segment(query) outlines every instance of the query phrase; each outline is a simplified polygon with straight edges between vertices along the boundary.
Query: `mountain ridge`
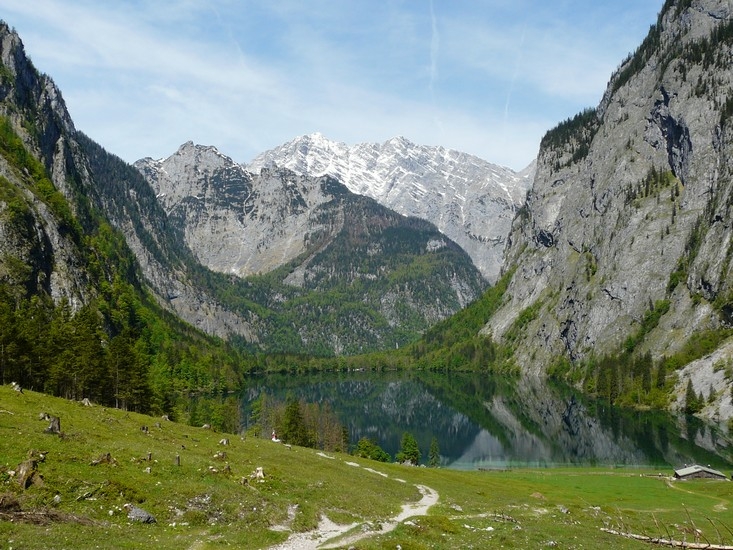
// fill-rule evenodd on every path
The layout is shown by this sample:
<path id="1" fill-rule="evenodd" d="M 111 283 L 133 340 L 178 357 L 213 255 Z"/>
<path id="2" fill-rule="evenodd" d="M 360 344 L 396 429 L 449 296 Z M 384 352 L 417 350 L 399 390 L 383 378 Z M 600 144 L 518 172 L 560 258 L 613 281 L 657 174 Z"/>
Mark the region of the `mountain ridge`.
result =
<path id="1" fill-rule="evenodd" d="M 327 139 L 318 133 L 298 137 L 258 156 L 245 166 L 254 174 L 263 168 L 274 166 L 286 167 L 297 173 L 317 176 L 328 175 L 340 180 L 353 192 L 370 197 L 402 214 L 432 221 L 440 230 L 466 250 L 487 280 L 495 282 L 503 262 L 503 251 L 513 216 L 524 202 L 527 190 L 531 187 L 534 163 L 520 172 L 496 165 L 473 155 L 437 146 L 418 145 L 400 136 L 381 143 L 362 143 L 352 146 Z"/>
<path id="2" fill-rule="evenodd" d="M 257 194 L 261 211 L 217 212 L 249 220 L 272 207 L 266 237 L 282 235 L 292 227 L 279 226 L 274 220 L 288 221 L 298 211 L 313 225 L 284 237 L 294 241 L 309 233 L 307 247 L 300 246 L 275 259 L 278 269 L 246 281 L 232 275 L 230 262 L 222 274 L 206 269 L 188 246 L 184 220 L 195 213 L 213 225 L 196 192 L 185 198 L 177 213 L 165 212 L 160 195 L 138 171 L 74 128 L 60 92 L 51 79 L 37 72 L 25 53 L 21 39 L 3 23 L 0 34 L 0 114 L 5 116 L 2 151 L 7 164 L 0 203 L 0 232 L 7 237 L 0 245 L 0 251 L 6 254 L 0 262 L 0 286 L 11 316 L 32 298 L 49 315 L 67 315 L 62 322 L 69 324 L 80 311 L 94 311 L 107 325 L 97 330 L 123 330 L 105 317 L 128 300 L 141 308 L 150 301 L 207 334 L 224 338 L 247 351 L 277 353 L 352 354 L 404 345 L 430 325 L 454 312 L 478 295 L 485 284 L 465 254 L 427 222 L 417 223 L 351 193 L 332 178 L 313 179 L 279 170 L 254 178 L 238 167 L 222 166 L 229 159 L 212 147 L 200 151 L 211 166 L 207 188 L 214 203 L 255 180 L 263 185 Z M 153 325 L 161 311 L 130 314 L 137 331 L 143 316 Z M 360 225 L 340 222 L 347 210 L 360 216 Z M 327 244 L 337 243 L 344 262 L 327 249 Z M 225 377 L 228 385 L 242 374 L 229 371 Z M 147 337 L 131 330 L 128 338 Z M 210 243 L 222 242 L 221 234 Z"/>
<path id="3" fill-rule="evenodd" d="M 244 280 L 236 283 L 237 292 L 267 306 L 267 333 L 289 332 L 291 341 L 302 340 L 301 350 L 309 349 L 311 353 L 357 353 L 404 345 L 435 322 L 443 319 L 478 297 L 486 284 L 467 255 L 428 221 L 405 217 L 365 196 L 354 194 L 333 177 L 300 175 L 285 168 L 265 168 L 253 174 L 214 147 L 185 143 L 166 159 L 142 159 L 134 165 L 151 185 L 171 224 L 180 232 L 198 260 L 212 271 L 241 278 L 255 277 L 254 287 Z M 268 351 L 300 351 L 295 348 L 272 347 Z M 279 322 L 289 328 L 278 327 L 273 314 L 284 315 Z M 220 292 L 232 294 L 232 290 L 222 287 Z"/>

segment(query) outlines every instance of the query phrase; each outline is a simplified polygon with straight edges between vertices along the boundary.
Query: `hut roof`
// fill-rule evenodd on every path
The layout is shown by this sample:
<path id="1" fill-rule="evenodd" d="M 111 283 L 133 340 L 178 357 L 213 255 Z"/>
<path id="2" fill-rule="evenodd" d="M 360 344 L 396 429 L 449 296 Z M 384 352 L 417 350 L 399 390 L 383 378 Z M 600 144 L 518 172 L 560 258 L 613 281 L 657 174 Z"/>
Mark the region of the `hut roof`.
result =
<path id="1" fill-rule="evenodd" d="M 701 473 L 705 473 L 713 477 L 718 477 L 722 479 L 726 479 L 726 476 L 721 472 L 712 468 L 695 464 L 695 465 L 688 466 L 674 471 L 674 477 L 681 478 L 688 477 L 695 474 Z"/>

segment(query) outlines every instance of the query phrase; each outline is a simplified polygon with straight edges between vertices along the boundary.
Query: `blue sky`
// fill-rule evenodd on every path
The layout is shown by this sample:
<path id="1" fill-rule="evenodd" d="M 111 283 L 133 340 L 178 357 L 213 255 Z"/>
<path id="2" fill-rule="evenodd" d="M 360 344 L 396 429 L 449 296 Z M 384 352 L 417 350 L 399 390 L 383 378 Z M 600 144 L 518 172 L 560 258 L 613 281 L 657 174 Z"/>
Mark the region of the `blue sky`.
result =
<path id="1" fill-rule="evenodd" d="M 239 162 L 247 162 L 259 153 L 304 134 L 315 132 L 344 143 L 381 142 L 400 134 L 419 144 L 439 145 L 468 152 L 519 171 L 533 160 L 544 131 L 587 107 L 597 106 L 612 72 L 641 43 L 664 0 L 311 0 L 118 0 L 114 2 L 87 0 L 0 0 L 0 17 L 17 30 L 36 67 L 52 77 L 61 90 L 77 127 L 124 160 L 168 157 L 186 140 L 216 147 Z"/>

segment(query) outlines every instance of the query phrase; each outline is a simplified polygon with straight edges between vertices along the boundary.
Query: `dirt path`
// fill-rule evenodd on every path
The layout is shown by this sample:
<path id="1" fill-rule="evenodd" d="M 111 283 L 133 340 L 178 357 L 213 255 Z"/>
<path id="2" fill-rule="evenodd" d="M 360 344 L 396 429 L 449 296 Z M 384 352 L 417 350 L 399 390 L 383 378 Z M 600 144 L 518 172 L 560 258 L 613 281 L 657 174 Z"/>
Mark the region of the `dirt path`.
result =
<path id="1" fill-rule="evenodd" d="M 337 548 L 351 545 L 363 539 L 371 536 L 384 534 L 392 531 L 403 521 L 411 517 L 426 515 L 430 507 L 437 503 L 439 496 L 435 490 L 423 485 L 415 485 L 423 496 L 417 503 L 411 503 L 403 504 L 400 514 L 381 524 L 381 529 L 378 531 L 365 531 L 357 532 L 338 541 L 332 544 L 327 544 L 317 547 L 323 549 Z"/>
<path id="2" fill-rule="evenodd" d="M 423 485 L 416 485 L 422 496 L 421 500 L 415 503 L 403 503 L 401 512 L 395 516 L 382 523 L 380 530 L 359 530 L 344 538 L 340 538 L 364 523 L 356 523 L 345 525 L 338 525 L 323 515 L 317 529 L 304 533 L 294 533 L 284 542 L 271 548 L 271 550 L 311 550 L 336 548 L 351 545 L 358 541 L 372 536 L 384 534 L 392 531 L 403 521 L 410 517 L 425 515 L 432 506 L 438 502 L 439 494 L 435 490 Z M 380 472 L 374 472 L 387 478 L 387 475 Z M 333 540 L 338 538 L 338 542 Z"/>
<path id="3" fill-rule="evenodd" d="M 271 548 L 271 550 L 314 550 L 322 548 L 322 544 L 332 539 L 342 535 L 358 525 L 357 523 L 346 525 L 339 525 L 331 521 L 327 517 L 322 516 L 318 527 L 313 531 L 291 534 L 289 538 L 284 542 Z"/>

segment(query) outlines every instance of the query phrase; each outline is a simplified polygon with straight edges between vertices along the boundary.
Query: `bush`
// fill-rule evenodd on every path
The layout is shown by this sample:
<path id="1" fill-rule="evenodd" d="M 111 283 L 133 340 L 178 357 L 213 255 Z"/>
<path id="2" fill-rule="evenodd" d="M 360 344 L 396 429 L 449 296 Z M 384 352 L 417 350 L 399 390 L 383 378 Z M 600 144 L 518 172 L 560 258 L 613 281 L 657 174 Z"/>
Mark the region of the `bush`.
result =
<path id="1" fill-rule="evenodd" d="M 357 444 L 356 450 L 354 451 L 354 455 L 360 457 L 382 462 L 391 462 L 391 456 L 387 453 L 374 441 L 366 437 L 362 437 Z"/>

